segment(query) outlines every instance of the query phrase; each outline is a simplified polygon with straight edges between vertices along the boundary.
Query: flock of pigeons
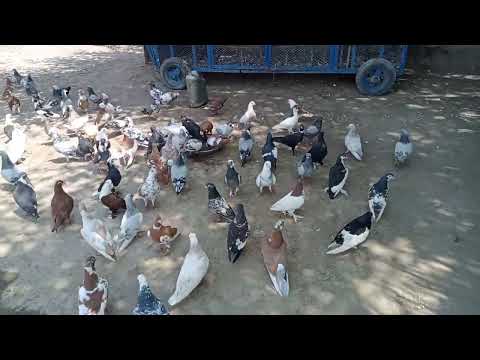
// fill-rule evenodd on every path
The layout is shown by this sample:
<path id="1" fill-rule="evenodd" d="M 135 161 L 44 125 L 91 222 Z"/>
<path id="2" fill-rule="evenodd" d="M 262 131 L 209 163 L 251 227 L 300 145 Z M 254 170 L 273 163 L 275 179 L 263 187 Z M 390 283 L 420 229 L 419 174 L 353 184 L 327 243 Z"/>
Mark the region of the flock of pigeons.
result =
<path id="1" fill-rule="evenodd" d="M 13 69 L 13 78 L 7 77 L 4 97 L 12 114 L 6 115 L 4 131 L 9 140 L 6 151 L 0 151 L 2 161 L 1 176 L 16 188 L 13 194 L 16 204 L 35 220 L 39 218 L 36 194 L 26 172 L 18 168 L 25 150 L 25 128 L 13 122 L 11 115 L 20 111 L 20 101 L 13 94 L 14 86 L 21 86 L 32 99 L 35 112 L 45 118 L 45 130 L 52 139 L 54 149 L 66 158 L 89 160 L 107 175 L 93 195 L 110 211 L 112 218 L 123 212 L 119 233 L 113 236 L 102 219 L 96 218 L 83 199 L 78 205 L 82 219 L 81 235 L 96 251 L 111 261 L 117 261 L 137 235 L 142 233 L 143 215 L 135 205 L 134 199 L 142 199 L 146 209 L 151 202 L 153 209 L 161 186 L 171 185 L 178 196 L 184 189 L 188 178 L 187 155 L 218 150 L 231 139 L 235 123 L 231 121 L 214 126 L 208 119 L 198 125 L 193 119 L 182 116 L 180 122 L 172 122 L 161 128 L 152 126 L 148 135 L 135 126 L 130 116 L 122 118 L 115 116 L 123 110 L 111 103 L 107 94 L 97 95 L 90 86 L 86 93 L 80 88 L 76 107 L 70 97 L 70 87 L 53 86 L 53 99 L 42 98 L 31 76 L 23 76 Z M 276 183 L 275 174 L 279 157 L 276 143 L 290 148 L 294 156 L 298 145 L 305 141 L 313 144 L 296 165 L 298 180 L 287 194 L 271 206 L 271 210 L 291 216 L 295 222 L 302 217 L 294 213 L 303 206 L 305 199 L 303 180 L 312 176 L 319 163 L 321 166 L 328 152 L 322 129 L 322 119 L 317 117 L 307 129 L 299 121 L 300 105 L 289 99 L 289 116 L 269 131 L 262 149 L 263 166 L 255 181 L 260 193 L 267 187 L 271 193 Z M 380 220 L 387 204 L 388 185 L 395 175 L 388 173 L 369 189 L 368 198 L 369 211 L 348 223 L 327 247 L 327 254 L 339 254 L 357 246 L 366 240 L 373 224 Z M 243 204 L 237 204 L 233 209 L 213 183 L 206 183 L 209 213 L 218 221 L 228 222 L 227 253 L 229 261 L 236 262 L 245 247 L 250 231 Z M 278 294 L 286 297 L 289 292 L 287 264 L 287 243 L 283 237 L 284 219 L 274 224 L 271 234 L 262 241 L 261 250 L 266 269 Z M 180 303 L 198 286 L 208 271 L 209 259 L 199 243 L 195 233 L 189 233 L 190 246 L 178 276 L 175 291 L 168 300 L 170 307 Z M 84 269 L 84 282 L 79 291 L 79 314 L 104 314 L 108 296 L 108 282 L 96 273 L 94 256 L 86 258 Z M 361 162 L 363 157 L 362 142 L 355 125 L 350 124 L 345 139 L 346 152 L 339 155 L 334 165 L 330 168 L 328 185 L 324 190 L 332 200 L 340 194 L 349 195 L 344 189 L 350 171 L 344 164 L 348 153 Z M 74 207 L 74 199 L 63 190 L 63 180 L 57 180 L 54 185 L 51 205 L 52 233 L 71 223 L 70 217 Z M 143 183 L 135 194 L 122 195 L 117 189 L 122 179 L 122 170 L 130 168 L 140 147 L 145 147 L 145 154 L 149 168 Z M 238 145 L 241 168 L 252 159 L 254 139 L 250 131 L 252 124 L 256 119 L 255 102 L 251 101 L 236 125 L 242 130 Z M 153 294 L 144 275 L 140 273 L 137 278 L 139 283 L 138 303 L 133 314 L 169 314 L 167 306 Z M 164 255 L 168 254 L 171 243 L 182 233 L 176 228 L 166 225 L 158 215 L 146 234 Z M 179 93 L 163 92 L 151 83 L 150 93 L 153 104 L 142 112 L 150 114 L 175 100 Z M 408 131 L 402 130 L 400 140 L 395 144 L 394 161 L 398 166 L 407 162 L 413 150 Z M 224 180 L 231 198 L 238 193 L 242 180 L 233 160 L 229 159 Z M 120 139 L 110 136 L 107 129 L 120 130 Z M 214 103 L 215 115 L 225 102 L 225 98 Z M 91 105 L 97 111 L 93 122 L 88 115 Z M 55 125 L 51 125 L 51 119 L 56 119 Z"/>

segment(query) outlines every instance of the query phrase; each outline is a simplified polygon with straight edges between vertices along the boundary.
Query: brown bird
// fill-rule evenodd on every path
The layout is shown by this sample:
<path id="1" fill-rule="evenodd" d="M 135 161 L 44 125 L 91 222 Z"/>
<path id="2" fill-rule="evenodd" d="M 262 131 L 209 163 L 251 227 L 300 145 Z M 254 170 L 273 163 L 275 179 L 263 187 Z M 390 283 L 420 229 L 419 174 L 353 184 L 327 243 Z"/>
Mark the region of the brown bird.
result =
<path id="1" fill-rule="evenodd" d="M 6 86 L 2 95 L 2 99 L 6 99 L 5 100 L 10 96 L 13 91 L 13 85 L 12 81 L 8 78 L 6 78 Z"/>
<path id="2" fill-rule="evenodd" d="M 223 107 L 228 98 L 229 97 L 213 97 L 209 99 L 209 109 L 212 115 L 214 116 L 218 114 L 218 113 Z"/>
<path id="3" fill-rule="evenodd" d="M 11 112 L 13 111 L 13 108 L 17 114 L 18 113 L 20 112 L 20 100 L 9 92 L 9 94 L 7 100 L 8 106 Z"/>
<path id="4" fill-rule="evenodd" d="M 161 217 L 157 216 L 154 223 L 151 228 L 147 232 L 147 234 L 151 240 L 158 244 L 158 249 L 164 256 L 169 253 L 171 245 L 169 244 L 178 237 L 180 233 L 177 228 L 163 225 L 161 221 Z"/>
<path id="5" fill-rule="evenodd" d="M 83 286 L 79 288 L 79 315 L 104 315 L 108 296 L 108 281 L 98 276 L 95 270 L 95 257 L 89 256 L 86 260 L 84 268 L 84 275 Z"/>
<path id="6" fill-rule="evenodd" d="M 276 290 L 280 296 L 288 296 L 289 290 L 289 284 L 287 268 L 287 244 L 283 237 L 282 232 L 284 225 L 284 221 L 279 219 L 275 224 L 271 235 L 263 240 L 261 244 L 261 250 L 265 266 L 273 284 Z"/>
<path id="7" fill-rule="evenodd" d="M 119 196 L 118 192 L 112 192 L 113 184 L 111 180 L 107 179 L 103 185 L 100 192 L 99 197 L 100 200 L 104 206 L 108 207 L 111 212 L 111 219 L 115 218 L 119 210 L 126 210 L 126 204 L 124 199 Z"/>
<path id="8" fill-rule="evenodd" d="M 73 209 L 74 203 L 73 198 L 64 191 L 63 187 L 64 181 L 62 180 L 56 180 L 54 187 L 54 193 L 53 197 L 51 201 L 51 209 L 53 225 L 52 226 L 52 232 L 57 232 L 59 227 L 66 223 L 71 224 L 70 216 Z"/>
<path id="9" fill-rule="evenodd" d="M 204 120 L 200 125 L 201 131 L 202 131 L 204 136 L 211 135 L 212 135 L 213 128 L 213 124 L 208 120 Z"/>

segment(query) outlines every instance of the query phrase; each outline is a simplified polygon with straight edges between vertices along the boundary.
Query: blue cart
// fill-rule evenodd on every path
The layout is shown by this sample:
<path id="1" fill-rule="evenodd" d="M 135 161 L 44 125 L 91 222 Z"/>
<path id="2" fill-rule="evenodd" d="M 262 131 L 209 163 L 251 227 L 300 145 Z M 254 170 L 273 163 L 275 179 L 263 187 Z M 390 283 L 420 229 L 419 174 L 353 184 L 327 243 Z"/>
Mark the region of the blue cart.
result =
<path id="1" fill-rule="evenodd" d="M 407 57 L 407 45 L 401 45 L 145 45 L 145 51 L 158 72 L 160 79 L 170 89 L 184 89 L 186 85 L 185 77 L 190 70 L 201 72 L 260 73 L 312 73 L 335 74 L 354 74 L 359 92 L 366 95 L 383 95 L 390 91 L 398 76 L 404 73 Z"/>

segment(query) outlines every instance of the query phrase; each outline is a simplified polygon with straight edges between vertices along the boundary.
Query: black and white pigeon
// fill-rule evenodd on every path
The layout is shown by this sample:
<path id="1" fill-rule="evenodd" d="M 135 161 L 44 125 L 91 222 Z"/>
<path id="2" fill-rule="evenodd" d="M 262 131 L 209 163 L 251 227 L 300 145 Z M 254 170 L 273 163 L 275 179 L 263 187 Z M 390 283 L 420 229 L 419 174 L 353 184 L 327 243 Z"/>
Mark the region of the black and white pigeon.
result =
<path id="1" fill-rule="evenodd" d="M 277 162 L 278 158 L 278 150 L 276 146 L 273 141 L 273 137 L 271 131 L 269 131 L 267 135 L 266 142 L 262 148 L 262 155 L 264 162 L 266 161 L 270 161 L 272 171 L 275 171 L 276 169 Z"/>
<path id="2" fill-rule="evenodd" d="M 69 114 L 71 109 L 73 109 L 73 103 L 71 99 L 68 94 L 69 94 L 69 90 L 68 92 L 66 88 L 62 89 L 61 90 L 61 98 L 60 105 L 62 116 L 65 117 Z"/>
<path id="3" fill-rule="evenodd" d="M 406 163 L 413 151 L 413 145 L 410 140 L 410 134 L 406 129 L 402 129 L 401 132 L 400 140 L 396 143 L 395 148 L 394 158 L 395 166 L 399 166 Z"/>
<path id="4" fill-rule="evenodd" d="M 287 146 L 292 150 L 292 154 L 295 155 L 295 150 L 296 146 L 302 142 L 304 135 L 304 127 L 302 123 L 299 128 L 299 131 L 294 133 L 279 137 L 274 137 L 272 138 L 273 142 L 275 142 L 283 144 Z"/>
<path id="5" fill-rule="evenodd" d="M 366 240 L 370 232 L 373 221 L 373 214 L 369 211 L 353 220 L 349 223 L 341 230 L 337 234 L 332 242 L 328 246 L 326 254 L 333 255 L 342 253 L 354 247 L 355 248 Z"/>
<path id="6" fill-rule="evenodd" d="M 239 140 L 239 151 L 241 163 L 242 168 L 252 157 L 252 152 L 254 144 L 252 135 L 251 134 L 249 129 L 243 131 L 241 136 Z"/>
<path id="7" fill-rule="evenodd" d="M 133 311 L 133 315 L 169 315 L 166 305 L 161 302 L 152 292 L 147 281 L 145 276 L 143 274 L 139 274 L 137 277 L 139 284 L 139 288 L 137 304 Z"/>
<path id="8" fill-rule="evenodd" d="M 336 163 L 330 168 L 329 175 L 329 182 L 328 187 L 323 190 L 328 193 L 330 199 L 333 199 L 338 196 L 339 192 L 347 196 L 349 195 L 343 188 L 346 182 L 349 173 L 349 169 L 345 166 L 344 162 L 347 158 L 345 153 L 338 156 Z"/>
<path id="9" fill-rule="evenodd" d="M 17 85 L 21 85 L 24 86 L 25 78 L 25 76 L 23 76 L 15 69 L 13 69 L 13 75 L 15 79 Z M 23 85 L 22 83 L 23 80 Z"/>
<path id="10" fill-rule="evenodd" d="M 323 161 L 326 156 L 327 156 L 328 152 L 327 146 L 325 141 L 324 138 L 324 132 L 320 131 L 318 135 L 318 142 L 312 146 L 309 152 L 311 155 L 312 161 L 315 167 L 318 163 L 323 166 Z"/>
<path id="11" fill-rule="evenodd" d="M 69 95 L 71 88 L 71 86 L 65 87 L 60 87 L 56 85 L 53 85 L 52 87 L 52 91 L 53 97 L 59 99 L 57 100 L 61 100 L 63 97 L 63 92 L 65 89 L 66 96 L 70 96 Z"/>
<path id="12" fill-rule="evenodd" d="M 377 223 L 380 219 L 386 207 L 389 190 L 388 185 L 391 180 L 395 179 L 395 176 L 391 173 L 387 173 L 379 179 L 380 180 L 370 187 L 368 195 L 368 201 L 370 210 L 372 213 L 374 222 Z"/>
<path id="13" fill-rule="evenodd" d="M 88 100 L 98 105 L 99 104 L 103 101 L 102 98 L 97 95 L 94 91 L 92 87 L 87 87 L 88 96 Z"/>
<path id="14" fill-rule="evenodd" d="M 199 125 L 193 120 L 187 117 L 183 116 L 181 118 L 182 125 L 187 129 L 188 135 L 195 139 L 202 141 L 202 142 L 206 140 L 205 136 L 203 134 L 202 136 L 202 131 Z"/>
<path id="15" fill-rule="evenodd" d="M 179 154 L 176 160 L 174 161 L 170 159 L 166 162 L 171 167 L 170 171 L 171 175 L 171 181 L 176 194 L 178 195 L 184 190 L 188 173 L 188 169 L 186 165 L 185 159 L 183 154 Z"/>
<path id="16" fill-rule="evenodd" d="M 233 221 L 229 225 L 228 233 L 227 238 L 227 250 L 228 258 L 230 262 L 235 263 L 238 258 L 242 252 L 246 244 L 247 240 L 249 236 L 249 225 L 246 218 L 243 204 L 238 204 L 235 208 L 235 217 Z"/>
<path id="17" fill-rule="evenodd" d="M 290 117 L 292 117 L 294 114 L 293 110 L 295 107 L 299 108 L 299 105 L 292 99 L 288 99 L 288 101 L 289 107 L 287 112 L 285 113 Z"/>
<path id="18" fill-rule="evenodd" d="M 226 201 L 219 193 L 216 188 L 214 184 L 208 182 L 205 186 L 208 190 L 208 210 L 211 214 L 216 215 L 221 218 L 225 221 L 229 223 L 233 221 L 235 217 L 235 213 L 231 207 Z"/>
<path id="19" fill-rule="evenodd" d="M 107 180 L 111 180 L 112 183 L 114 187 L 118 187 L 120 183 L 122 178 L 121 174 L 119 170 L 115 165 L 112 158 L 107 161 L 108 170 L 107 175 L 98 188 L 98 192 L 93 195 L 98 196 L 104 184 Z M 116 191 L 112 188 L 112 192 Z"/>
<path id="20" fill-rule="evenodd" d="M 60 105 L 60 101 L 55 99 L 53 100 L 47 99 L 43 99 L 38 95 L 34 95 L 33 97 L 32 95 L 32 100 L 35 112 L 39 115 L 47 117 L 47 118 L 52 117 L 60 117 L 59 115 L 52 111 L 52 109 Z"/>
<path id="21" fill-rule="evenodd" d="M 95 145 L 96 155 L 93 163 L 97 163 L 101 161 L 106 161 L 110 158 L 111 154 L 110 150 L 111 144 L 109 140 L 107 132 L 105 128 L 103 128 L 97 133 L 96 138 Z"/>
<path id="22" fill-rule="evenodd" d="M 13 195 L 14 199 L 18 206 L 30 216 L 32 216 L 36 221 L 39 217 L 37 206 L 37 199 L 36 194 L 30 182 L 24 173 L 18 180 L 15 186 L 15 190 Z"/>
<path id="23" fill-rule="evenodd" d="M 34 82 L 30 74 L 28 74 L 25 85 L 25 89 L 28 96 L 31 96 L 38 95 L 38 90 L 37 90 Z"/>
<path id="24" fill-rule="evenodd" d="M 234 161 L 232 160 L 228 160 L 227 163 L 227 171 L 225 177 L 225 184 L 228 186 L 229 190 L 229 196 L 232 197 L 237 194 L 241 181 L 241 177 L 235 168 Z"/>
<path id="25" fill-rule="evenodd" d="M 310 153 L 306 153 L 302 159 L 297 165 L 297 173 L 300 178 L 312 177 L 313 173 L 313 165 L 312 158 Z"/>
<path id="26" fill-rule="evenodd" d="M 0 151 L 1 163 L 1 174 L 4 179 L 9 183 L 13 185 L 15 185 L 20 178 L 25 175 L 26 177 L 26 173 L 15 166 L 10 159 L 5 151 Z"/>
<path id="27" fill-rule="evenodd" d="M 314 139 L 322 130 L 322 126 L 323 122 L 322 118 L 318 117 L 316 118 L 315 118 L 312 124 L 306 128 L 304 132 L 304 136 L 309 139 Z"/>

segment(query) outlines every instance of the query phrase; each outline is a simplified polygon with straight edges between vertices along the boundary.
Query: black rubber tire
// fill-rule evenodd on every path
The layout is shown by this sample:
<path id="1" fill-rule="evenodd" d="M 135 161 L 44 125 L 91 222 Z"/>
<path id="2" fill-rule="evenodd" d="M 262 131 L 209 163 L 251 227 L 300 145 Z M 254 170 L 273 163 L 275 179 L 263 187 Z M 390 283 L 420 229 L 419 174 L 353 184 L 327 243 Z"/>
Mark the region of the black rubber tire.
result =
<path id="1" fill-rule="evenodd" d="M 372 96 L 380 96 L 390 92 L 396 80 L 396 70 L 391 62 L 382 58 L 375 58 L 367 61 L 361 65 L 356 74 L 356 84 L 358 89 L 361 94 Z M 368 80 L 370 76 L 371 72 L 377 70 L 382 74 L 381 81 L 376 84 L 375 85 Z"/>
<path id="2" fill-rule="evenodd" d="M 177 57 L 170 57 L 163 61 L 159 69 L 158 74 L 160 79 L 164 85 L 168 88 L 172 90 L 182 90 L 186 88 L 186 75 L 190 72 L 190 68 L 186 62 L 182 59 Z M 168 70 L 173 67 L 177 67 L 181 70 L 180 80 L 174 81 L 168 77 Z"/>

